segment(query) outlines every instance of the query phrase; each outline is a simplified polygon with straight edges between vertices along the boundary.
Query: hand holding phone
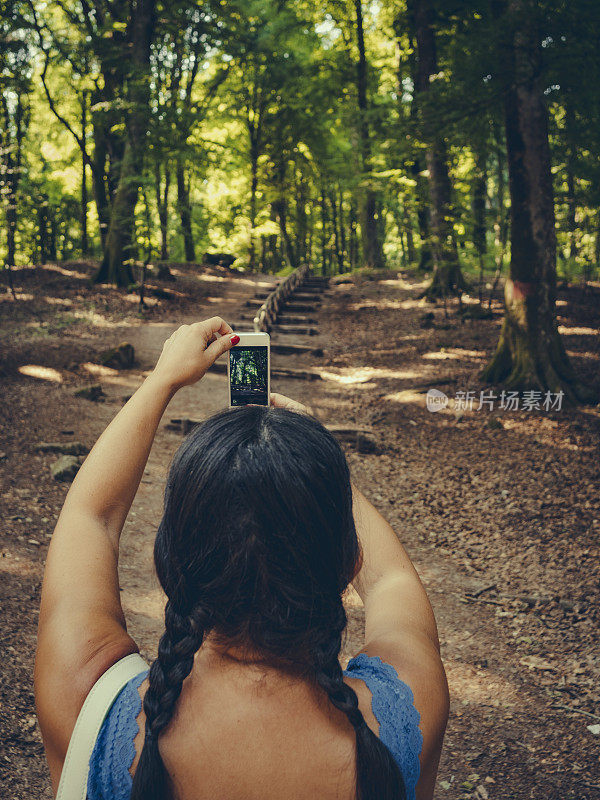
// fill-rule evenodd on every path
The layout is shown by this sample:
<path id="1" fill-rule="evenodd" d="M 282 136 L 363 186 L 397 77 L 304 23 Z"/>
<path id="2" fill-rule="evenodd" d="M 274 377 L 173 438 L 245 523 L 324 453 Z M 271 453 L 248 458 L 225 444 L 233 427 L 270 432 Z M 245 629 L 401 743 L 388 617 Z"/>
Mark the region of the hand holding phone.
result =
<path id="1" fill-rule="evenodd" d="M 230 349 L 228 364 L 229 406 L 233 407 L 251 404 L 269 406 L 270 386 L 270 338 L 268 333 L 248 333 L 238 332 L 239 342 Z"/>
<path id="2" fill-rule="evenodd" d="M 153 376 L 168 384 L 175 391 L 184 386 L 193 384 L 201 378 L 219 356 L 238 341 L 230 325 L 220 317 L 213 317 L 206 320 L 180 326 L 165 342 L 160 356 L 153 371 Z"/>

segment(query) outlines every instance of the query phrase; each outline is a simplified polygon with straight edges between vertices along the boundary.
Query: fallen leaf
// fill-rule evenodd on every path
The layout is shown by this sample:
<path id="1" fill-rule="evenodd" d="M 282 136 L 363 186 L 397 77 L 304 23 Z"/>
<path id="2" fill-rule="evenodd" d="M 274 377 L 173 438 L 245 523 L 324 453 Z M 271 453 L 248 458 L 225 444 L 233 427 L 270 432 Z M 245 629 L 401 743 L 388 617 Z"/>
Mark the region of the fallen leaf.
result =
<path id="1" fill-rule="evenodd" d="M 591 725 L 587 726 L 587 730 L 591 732 L 594 735 L 600 735 L 600 724 L 593 724 L 595 725 Z"/>

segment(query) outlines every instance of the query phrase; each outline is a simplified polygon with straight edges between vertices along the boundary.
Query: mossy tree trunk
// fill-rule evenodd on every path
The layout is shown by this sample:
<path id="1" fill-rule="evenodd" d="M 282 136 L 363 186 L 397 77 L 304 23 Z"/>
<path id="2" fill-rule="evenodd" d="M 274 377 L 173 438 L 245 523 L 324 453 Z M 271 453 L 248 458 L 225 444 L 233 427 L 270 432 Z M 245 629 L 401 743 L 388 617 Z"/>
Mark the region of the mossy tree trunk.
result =
<path id="1" fill-rule="evenodd" d="M 576 378 L 558 331 L 555 311 L 556 251 L 555 221 L 547 113 L 540 76 L 540 37 L 534 22 L 536 16 L 531 6 L 533 0 L 508 0 L 502 22 L 509 27 L 504 62 L 507 77 L 504 94 L 504 107 L 511 207 L 511 253 L 510 276 L 505 285 L 505 316 L 495 356 L 481 375 L 485 380 L 517 389 L 537 389 L 555 392 L 563 391 L 570 402 L 592 400 L 592 395 Z"/>
<path id="2" fill-rule="evenodd" d="M 134 221 L 134 216 L 138 195 L 140 174 L 137 170 L 131 143 L 127 141 L 121 167 L 121 174 L 111 208 L 110 222 L 104 249 L 103 259 L 94 279 L 96 283 L 112 283 L 119 287 L 126 286 L 134 282 L 132 263 L 132 232 Z"/>
<path id="3" fill-rule="evenodd" d="M 121 161 L 118 181 L 112 201 L 110 222 L 106 238 L 103 260 L 95 277 L 95 282 L 107 282 L 122 286 L 133 282 L 132 255 L 132 234 L 135 217 L 135 210 L 143 168 L 145 143 L 148 129 L 149 97 L 150 47 L 154 32 L 156 17 L 156 0 L 141 0 L 134 7 L 132 23 L 130 29 L 130 59 L 127 64 L 128 71 L 127 82 L 130 107 L 127 120 L 127 136 Z"/>
<path id="4" fill-rule="evenodd" d="M 453 226 L 452 207 L 452 187 L 449 171 L 446 144 L 435 120 L 431 91 L 431 78 L 439 72 L 433 26 L 433 11 L 431 0 L 412 0 L 410 7 L 414 28 L 418 58 L 416 74 L 416 89 L 418 93 L 423 136 L 427 144 L 426 161 L 429 176 L 430 214 L 430 240 L 434 265 L 432 281 L 424 295 L 429 299 L 434 300 L 452 294 L 459 294 L 468 287 L 461 272 Z"/>

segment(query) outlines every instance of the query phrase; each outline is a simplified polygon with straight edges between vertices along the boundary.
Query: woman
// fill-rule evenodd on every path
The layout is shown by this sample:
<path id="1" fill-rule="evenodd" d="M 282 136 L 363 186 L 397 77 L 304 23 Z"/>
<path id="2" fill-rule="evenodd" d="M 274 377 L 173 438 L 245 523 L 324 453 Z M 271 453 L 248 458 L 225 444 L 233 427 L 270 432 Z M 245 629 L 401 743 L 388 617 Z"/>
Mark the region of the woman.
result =
<path id="1" fill-rule="evenodd" d="M 167 480 L 164 514 L 154 543 L 157 574 L 168 598 L 158 660 L 123 689 L 104 722 L 90 764 L 88 800 L 205 800 L 280 800 L 431 799 L 448 711 L 448 694 L 432 609 L 415 570 L 391 527 L 351 484 L 345 458 L 335 439 L 298 404 L 274 394 L 271 408 L 254 406 L 228 410 L 208 419 L 189 436 L 176 455 Z M 160 419 L 175 391 L 200 379 L 216 358 L 238 342 L 230 326 L 217 317 L 177 330 L 166 343 L 156 367 L 98 440 L 70 489 L 50 545 L 43 584 L 35 674 L 36 704 L 53 786 L 56 791 L 71 733 L 85 698 L 99 677 L 120 659 L 139 650 L 127 631 L 119 595 L 118 558 L 120 533 L 138 487 Z M 351 581 L 365 605 L 366 644 L 343 673 L 338 660 L 346 619 L 341 595 Z"/>

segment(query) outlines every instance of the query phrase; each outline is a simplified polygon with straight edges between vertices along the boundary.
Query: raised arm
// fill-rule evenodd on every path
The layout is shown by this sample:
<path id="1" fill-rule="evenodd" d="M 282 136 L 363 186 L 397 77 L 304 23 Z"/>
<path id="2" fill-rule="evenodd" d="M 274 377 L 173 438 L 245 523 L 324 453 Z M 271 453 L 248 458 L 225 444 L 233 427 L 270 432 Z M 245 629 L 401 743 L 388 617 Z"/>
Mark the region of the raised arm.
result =
<path id="1" fill-rule="evenodd" d="M 182 326 L 169 339 L 154 370 L 102 434 L 79 471 L 68 493 L 49 547 L 44 576 L 39 620 L 35 672 L 36 705 L 53 785 L 56 790 L 73 727 L 84 700 L 96 680 L 116 661 L 139 648 L 127 633 L 120 597 L 118 574 L 118 559 L 120 534 L 143 473 L 159 422 L 171 398 L 180 387 L 198 381 L 218 356 L 236 342 L 231 327 L 220 318 L 216 317 L 205 322 Z"/>
<path id="2" fill-rule="evenodd" d="M 421 719 L 420 727 L 423 735 L 423 746 L 420 759 L 421 775 L 417 788 L 417 800 L 430 800 L 433 796 L 436 776 L 448 714 L 449 699 L 445 673 L 440 655 L 437 627 L 431 605 L 415 568 L 396 534 L 389 524 L 357 488 L 353 486 L 353 500 L 354 516 L 362 551 L 362 565 L 352 584 L 363 601 L 365 612 L 365 645 L 361 650 L 394 665 L 400 678 L 411 687 Z"/>

